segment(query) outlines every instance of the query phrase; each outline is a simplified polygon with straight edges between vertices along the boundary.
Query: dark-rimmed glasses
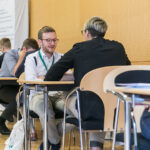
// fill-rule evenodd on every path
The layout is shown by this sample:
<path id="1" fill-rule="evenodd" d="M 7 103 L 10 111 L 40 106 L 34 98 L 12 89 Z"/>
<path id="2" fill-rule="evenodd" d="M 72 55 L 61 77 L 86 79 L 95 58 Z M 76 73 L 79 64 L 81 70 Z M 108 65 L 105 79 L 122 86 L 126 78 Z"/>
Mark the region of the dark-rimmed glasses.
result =
<path id="1" fill-rule="evenodd" d="M 47 42 L 52 43 L 52 42 L 56 43 L 60 40 L 58 39 L 41 39 L 44 40 Z"/>

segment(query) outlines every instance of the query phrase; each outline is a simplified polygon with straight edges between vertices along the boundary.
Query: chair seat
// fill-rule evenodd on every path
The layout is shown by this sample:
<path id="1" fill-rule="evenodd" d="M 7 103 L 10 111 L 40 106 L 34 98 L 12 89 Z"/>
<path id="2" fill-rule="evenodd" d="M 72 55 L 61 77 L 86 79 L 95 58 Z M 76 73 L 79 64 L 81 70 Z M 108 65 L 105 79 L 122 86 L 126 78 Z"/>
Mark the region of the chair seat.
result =
<path id="1" fill-rule="evenodd" d="M 83 130 L 103 130 L 103 127 L 101 123 L 100 124 L 100 120 L 91 120 L 89 121 L 81 121 L 81 125 Z M 76 125 L 78 127 L 79 126 L 78 123 L 78 119 L 76 118 L 67 118 L 66 121 L 66 123 L 68 123 Z"/>

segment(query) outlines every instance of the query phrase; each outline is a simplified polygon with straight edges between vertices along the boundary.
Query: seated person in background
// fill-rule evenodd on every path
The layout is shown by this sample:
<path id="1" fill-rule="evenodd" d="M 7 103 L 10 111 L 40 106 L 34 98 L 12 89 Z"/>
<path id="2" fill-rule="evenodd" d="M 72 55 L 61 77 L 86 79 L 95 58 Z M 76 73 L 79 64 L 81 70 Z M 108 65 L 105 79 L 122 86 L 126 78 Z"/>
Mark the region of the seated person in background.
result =
<path id="1" fill-rule="evenodd" d="M 6 52 L 11 49 L 11 43 L 9 38 L 2 38 L 0 41 L 0 47 L 2 54 L 0 57 L 0 69 L 2 64 L 2 63 L 5 53 Z"/>
<path id="2" fill-rule="evenodd" d="M 29 38 L 25 40 L 23 44 L 23 45 L 27 45 L 22 47 L 22 51 L 20 51 L 19 56 L 18 62 L 17 63 L 14 69 L 14 73 L 13 71 L 14 77 L 15 75 L 18 79 L 22 72 L 23 73 L 24 71 L 24 65 L 26 57 L 30 54 L 35 52 L 35 51 L 39 49 L 39 48 L 38 44 L 36 40 L 32 38 Z"/>
<path id="3" fill-rule="evenodd" d="M 21 52 L 20 50 L 19 54 L 19 58 L 17 63 L 14 69 L 14 73 L 13 71 L 14 77 L 15 75 L 18 79 L 20 77 L 18 76 L 22 75 L 20 74 L 24 72 L 24 65 L 26 57 L 30 54 L 33 53 L 39 49 L 39 48 L 38 44 L 36 40 L 32 38 L 29 38 L 27 39 L 23 42 L 24 47 L 23 45 Z M 33 119 L 31 119 L 32 123 L 31 121 L 31 128 L 32 126 L 31 133 L 31 139 L 32 141 L 36 141 L 37 139 L 37 134 L 34 127 L 33 123 Z M 23 99 L 22 102 L 23 104 Z M 21 97 L 22 99 L 22 96 Z"/>
<path id="4" fill-rule="evenodd" d="M 16 95 L 18 91 L 19 87 L 18 85 L 2 85 L 1 83 L 0 88 L 0 100 L 2 103 L 6 103 L 8 104 L 7 106 L 0 116 L 0 133 L 3 134 L 10 134 L 10 130 L 6 127 L 5 122 L 5 121 L 10 119 L 10 117 L 12 118 L 16 111 Z M 14 49 L 10 50 L 4 55 L 4 58 L 2 64 L 0 73 L 0 77 L 13 77 L 13 70 L 16 64 L 19 57 L 18 53 L 19 49 L 16 50 Z"/>
<path id="5" fill-rule="evenodd" d="M 48 69 L 52 67 L 62 56 L 63 55 L 55 51 L 58 41 L 57 36 L 55 31 L 52 27 L 46 26 L 45 26 L 39 30 L 38 35 L 38 41 L 40 48 L 40 50 L 34 53 L 27 56 L 25 63 L 25 76 L 26 80 L 35 81 L 42 81 Z M 53 110 L 52 103 L 54 107 L 57 100 L 61 100 L 59 101 L 60 103 L 58 104 L 62 104 L 61 101 L 63 97 L 62 92 L 52 92 L 48 93 L 49 98 L 48 103 L 48 139 L 50 142 L 48 147 L 49 147 L 51 143 L 52 150 L 58 150 L 60 147 L 60 141 L 61 139 L 58 133 L 55 121 L 55 114 Z M 42 128 L 44 128 L 44 107 L 43 92 L 41 93 L 42 92 L 35 93 L 33 90 L 30 96 L 30 98 L 32 94 L 32 98 L 30 100 L 30 110 L 32 110 L 36 113 L 37 113 L 39 117 L 41 122 Z M 43 148 L 43 142 L 40 146 L 40 150 L 44 149 Z M 34 92 L 34 96 L 33 93 L 33 91 Z"/>
<path id="6" fill-rule="evenodd" d="M 46 75 L 44 80 L 47 81 L 55 81 L 60 80 L 64 73 L 69 69 L 74 68 L 74 72 L 75 86 L 79 86 L 82 78 L 85 74 L 92 70 L 100 67 L 118 65 L 127 65 L 131 64 L 125 52 L 123 45 L 120 43 L 115 41 L 111 41 L 103 38 L 105 34 L 107 29 L 107 25 L 105 21 L 102 19 L 98 17 L 91 17 L 85 24 L 83 30 L 83 34 L 85 41 L 80 43 L 75 44 L 71 50 L 70 50 L 62 56 L 60 60 L 49 69 Z M 87 107 L 83 107 L 87 113 L 88 110 L 94 110 L 91 112 L 89 112 L 91 116 L 99 121 L 102 127 L 103 127 L 104 119 L 104 110 L 102 102 L 99 101 L 100 106 L 97 107 L 99 108 L 90 108 L 94 105 L 90 106 L 90 98 L 89 100 L 86 96 L 86 101 Z M 89 133 L 90 145 L 91 149 L 94 150 L 101 150 L 103 147 L 104 138 L 104 134 L 100 133 Z M 70 99 L 70 103 L 68 107 L 69 111 L 67 112 L 71 112 L 76 118 L 78 115 L 78 113 L 76 109 L 76 95 L 75 95 Z M 94 103 L 94 99 L 92 99 L 92 103 Z M 98 116 L 96 115 L 94 114 L 98 114 Z M 82 99 L 79 100 L 82 101 Z"/>
<path id="7" fill-rule="evenodd" d="M 6 127 L 5 122 L 7 120 L 14 115 L 16 115 L 17 110 L 16 107 L 17 106 L 16 101 L 16 94 L 18 93 L 19 85 L 0 85 L 0 101 L 3 103 L 7 103 L 8 105 L 1 115 L 0 116 L 0 133 L 3 134 L 10 134 L 10 130 Z M 13 49 L 11 50 L 10 50 L 5 54 L 2 65 L 0 73 L 0 77 L 14 77 L 13 75 L 15 66 L 19 58 L 20 49 Z M 22 46 L 22 48 L 25 47 L 27 51 L 32 47 L 28 45 L 29 43 L 25 40 Z M 28 39 L 27 40 L 28 42 Z"/>

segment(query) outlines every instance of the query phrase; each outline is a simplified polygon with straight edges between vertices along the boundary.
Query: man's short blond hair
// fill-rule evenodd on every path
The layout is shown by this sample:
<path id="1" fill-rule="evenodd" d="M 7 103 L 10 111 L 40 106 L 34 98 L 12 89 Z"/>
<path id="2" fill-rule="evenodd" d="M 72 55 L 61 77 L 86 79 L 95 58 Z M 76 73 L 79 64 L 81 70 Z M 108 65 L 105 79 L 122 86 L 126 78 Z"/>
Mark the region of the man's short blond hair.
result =
<path id="1" fill-rule="evenodd" d="M 11 42 L 9 38 L 2 38 L 0 41 L 0 45 L 1 49 L 2 47 L 6 49 L 11 49 Z"/>
<path id="2" fill-rule="evenodd" d="M 99 17 L 93 17 L 88 20 L 87 21 L 84 25 L 84 30 L 83 28 L 84 31 L 88 30 L 92 37 L 96 37 L 99 36 L 103 37 L 105 34 L 107 30 L 107 25 L 105 21 Z"/>

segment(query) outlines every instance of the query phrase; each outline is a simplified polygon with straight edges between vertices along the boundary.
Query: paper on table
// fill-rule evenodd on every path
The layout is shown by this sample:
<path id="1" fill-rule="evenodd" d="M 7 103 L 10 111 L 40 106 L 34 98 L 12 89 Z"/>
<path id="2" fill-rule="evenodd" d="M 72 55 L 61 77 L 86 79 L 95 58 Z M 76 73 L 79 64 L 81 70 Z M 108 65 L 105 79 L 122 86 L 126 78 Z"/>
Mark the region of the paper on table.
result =
<path id="1" fill-rule="evenodd" d="M 116 86 L 128 88 L 142 89 L 150 89 L 150 83 L 117 83 Z M 142 96 L 137 94 L 135 94 L 135 103 L 140 103 L 144 101 L 146 99 Z"/>
<path id="2" fill-rule="evenodd" d="M 130 88 L 128 87 L 133 88 L 137 88 L 150 89 L 150 83 L 117 83 L 116 86 L 126 87 Z"/>

